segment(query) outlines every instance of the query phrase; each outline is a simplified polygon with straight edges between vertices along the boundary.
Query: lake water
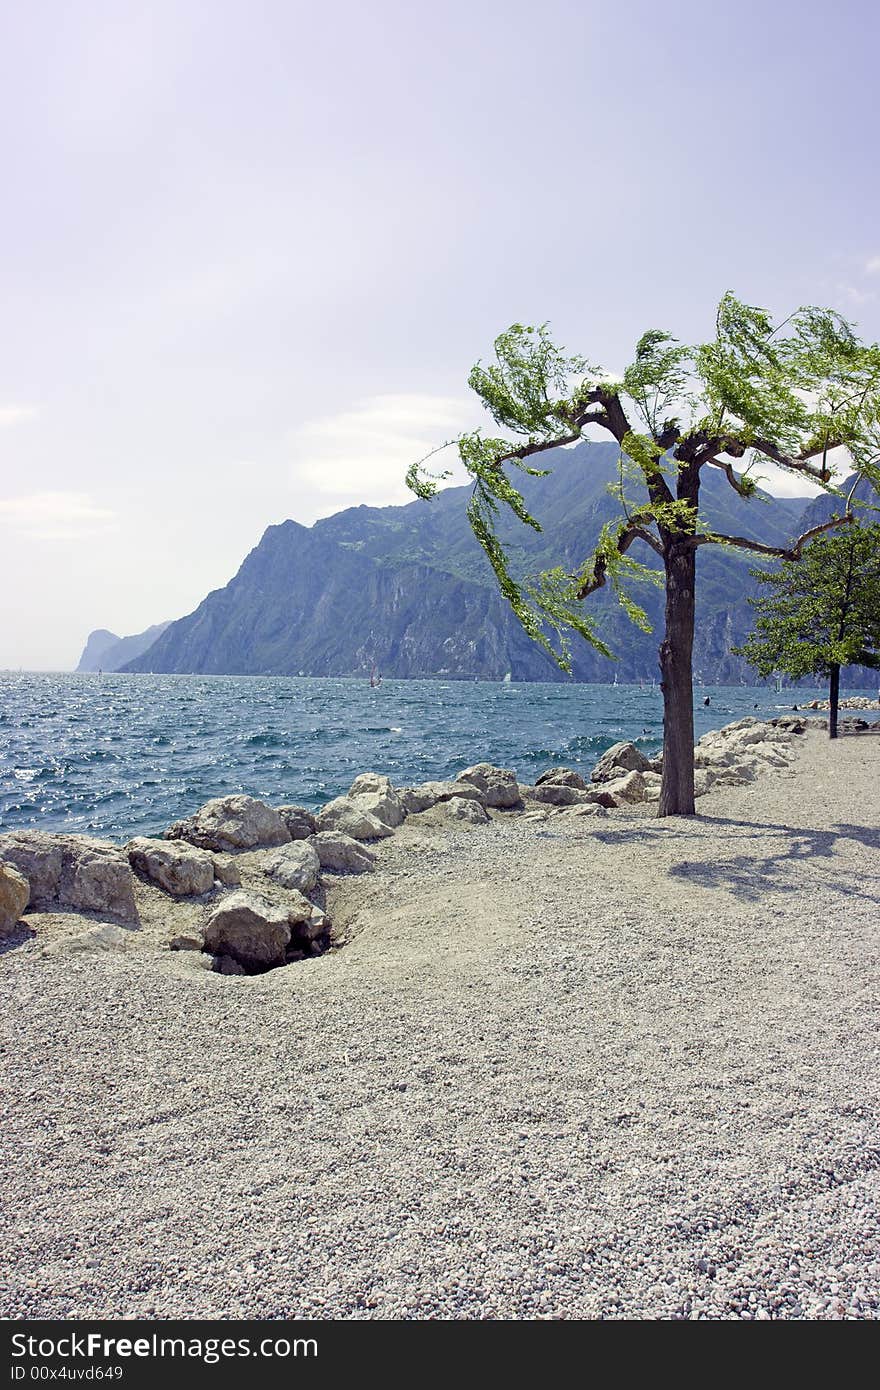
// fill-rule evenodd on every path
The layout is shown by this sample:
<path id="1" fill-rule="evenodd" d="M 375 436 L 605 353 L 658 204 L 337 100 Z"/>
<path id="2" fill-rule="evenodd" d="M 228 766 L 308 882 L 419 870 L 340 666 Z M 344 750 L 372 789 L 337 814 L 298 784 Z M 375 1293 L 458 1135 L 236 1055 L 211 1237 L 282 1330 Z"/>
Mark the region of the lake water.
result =
<path id="1" fill-rule="evenodd" d="M 450 775 L 482 759 L 515 769 L 521 781 L 530 782 L 546 767 L 560 763 L 589 771 L 605 748 L 626 737 L 651 755 L 662 747 L 662 702 L 659 687 L 386 680 L 375 690 L 364 680 L 299 678 L 0 673 L 0 829 L 37 828 L 95 834 L 122 841 L 136 834 L 156 834 L 215 795 L 241 791 L 273 803 L 316 805 L 346 790 L 357 773 L 369 770 L 385 773 L 399 786 Z M 778 695 L 771 688 L 704 687 L 694 694 L 697 734 L 750 713 L 766 718 L 824 693 L 801 688 Z"/>

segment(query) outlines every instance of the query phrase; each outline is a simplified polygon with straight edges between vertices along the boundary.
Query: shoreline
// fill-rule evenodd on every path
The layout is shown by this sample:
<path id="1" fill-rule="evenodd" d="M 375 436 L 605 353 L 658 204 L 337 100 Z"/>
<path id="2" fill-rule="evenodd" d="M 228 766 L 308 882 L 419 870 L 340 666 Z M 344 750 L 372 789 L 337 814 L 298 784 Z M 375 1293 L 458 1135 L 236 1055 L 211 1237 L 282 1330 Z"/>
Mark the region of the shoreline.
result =
<path id="1" fill-rule="evenodd" d="M 332 881 L 327 907 L 347 937 L 344 949 L 261 975 L 222 978 L 169 951 L 96 949 L 42 953 L 37 937 L 0 956 L 11 1117 L 2 1141 L 14 1219 L 0 1301 L 3 1317 L 125 1316 L 877 1318 L 880 1314 L 880 1082 L 876 1065 L 880 784 L 880 743 L 808 733 L 796 738 L 794 760 L 747 783 L 708 789 L 694 819 L 654 820 L 651 803 L 620 807 L 602 818 L 548 806 L 538 818 L 498 812 L 491 827 L 404 824 L 378 844 L 375 872 Z"/>

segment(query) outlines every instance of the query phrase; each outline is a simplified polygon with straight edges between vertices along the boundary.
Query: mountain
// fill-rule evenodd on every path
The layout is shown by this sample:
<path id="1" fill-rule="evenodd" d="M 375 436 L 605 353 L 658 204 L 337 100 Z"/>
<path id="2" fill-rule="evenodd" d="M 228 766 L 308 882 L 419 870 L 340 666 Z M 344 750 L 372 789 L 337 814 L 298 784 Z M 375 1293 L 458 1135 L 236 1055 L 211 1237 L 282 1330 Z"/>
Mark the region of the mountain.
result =
<path id="1" fill-rule="evenodd" d="M 857 479 L 855 474 L 850 474 L 839 486 L 842 497 L 825 493 L 821 493 L 810 501 L 801 516 L 803 532 L 845 512 L 845 500 L 851 491 L 855 510 L 865 524 L 880 520 L 876 514 L 873 515 L 866 510 L 860 512 L 859 503 L 864 509 L 869 506 L 880 507 L 880 496 L 865 478 Z"/>
<path id="2" fill-rule="evenodd" d="M 208 595 L 193 613 L 167 626 L 149 648 L 126 662 L 128 671 L 235 674 L 367 675 L 375 663 L 386 676 L 501 679 L 509 670 L 517 680 L 566 680 L 550 658 L 527 638 L 497 591 L 487 560 L 474 539 L 465 514 L 470 488 L 448 488 L 429 502 L 415 501 L 403 506 L 350 508 L 306 527 L 291 520 L 269 527 L 231 582 Z M 584 442 L 575 448 L 549 452 L 541 462 L 553 471 L 545 478 L 520 477 L 519 487 L 544 529 L 539 534 L 506 517 L 500 527 L 515 571 L 522 575 L 561 563 L 573 568 L 588 556 L 604 522 L 618 515 L 618 505 L 606 489 L 617 479 L 618 453 L 616 445 Z M 754 679 L 748 666 L 729 652 L 749 631 L 753 620 L 746 598 L 756 587 L 747 572 L 755 557 L 715 546 L 698 551 L 698 617 L 693 666 L 699 681 L 719 683 Z M 620 660 L 610 662 L 577 638 L 573 649 L 573 676 L 580 681 L 649 680 L 657 673 L 657 648 L 663 615 L 663 590 L 642 583 L 638 596 L 650 615 L 655 633 L 644 634 L 630 624 L 608 588 L 587 600 L 600 632 Z M 717 469 L 704 470 L 703 512 L 714 528 L 782 545 L 799 532 L 805 498 L 775 498 L 762 493 L 748 503 L 737 497 Z M 644 546 L 631 551 L 656 569 L 660 561 Z"/>
<path id="3" fill-rule="evenodd" d="M 106 629 L 95 630 L 90 634 L 76 670 L 80 672 L 117 671 L 149 649 L 157 639 L 171 625 L 167 621 L 150 627 L 141 633 L 121 638 Z"/>

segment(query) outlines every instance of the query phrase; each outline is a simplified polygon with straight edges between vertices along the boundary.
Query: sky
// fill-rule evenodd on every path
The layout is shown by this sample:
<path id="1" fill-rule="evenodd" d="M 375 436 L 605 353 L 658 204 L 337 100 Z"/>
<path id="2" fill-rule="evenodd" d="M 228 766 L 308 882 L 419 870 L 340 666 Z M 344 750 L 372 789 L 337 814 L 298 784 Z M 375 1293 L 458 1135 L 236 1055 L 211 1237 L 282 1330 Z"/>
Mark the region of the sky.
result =
<path id="1" fill-rule="evenodd" d="M 230 579 L 267 526 L 290 517 L 306 524 L 349 505 L 406 502 L 403 474 L 410 461 L 481 417 L 465 383 L 470 366 L 510 322 L 550 323 L 556 340 L 612 371 L 621 370 L 644 329 L 662 326 L 686 342 L 711 337 L 714 308 L 725 289 L 783 316 L 803 302 L 831 305 L 855 321 L 866 340 L 880 339 L 880 211 L 876 74 L 880 12 L 875 0 L 762 0 L 647 3 L 642 0 L 408 0 L 309 0 L 27 0 L 0 0 L 0 128 L 3 214 L 0 223 L 0 668 L 71 669 L 94 627 L 125 634 L 183 615 Z M 771 488 L 806 492 L 786 477 Z"/>

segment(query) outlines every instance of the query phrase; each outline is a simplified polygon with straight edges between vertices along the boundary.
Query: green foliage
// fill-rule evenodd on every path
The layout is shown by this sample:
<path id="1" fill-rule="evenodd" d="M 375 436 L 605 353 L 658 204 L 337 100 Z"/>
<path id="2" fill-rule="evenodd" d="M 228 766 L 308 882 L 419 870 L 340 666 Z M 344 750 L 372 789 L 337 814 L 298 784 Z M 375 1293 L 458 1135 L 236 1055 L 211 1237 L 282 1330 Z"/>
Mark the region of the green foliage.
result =
<path id="1" fill-rule="evenodd" d="M 571 650 L 569 634 L 574 631 L 604 656 L 612 659 L 612 653 L 598 636 L 594 623 L 580 608 L 577 601 L 577 580 L 560 566 L 541 573 L 536 579 L 525 582 L 523 589 L 531 603 L 529 611 L 538 615 L 541 625 L 536 638 L 565 672 L 571 673 Z M 547 632 L 554 634 L 559 645 L 555 650 Z"/>
<path id="2" fill-rule="evenodd" d="M 527 632 L 549 649 L 549 633 L 560 642 L 554 654 L 564 670 L 569 666 L 565 631 L 573 631 L 598 646 L 596 633 L 580 612 L 578 595 L 609 579 L 626 613 L 641 627 L 648 620 L 628 589 L 630 581 L 645 578 L 620 551 L 649 534 L 655 547 L 665 554 L 678 543 L 724 541 L 702 526 L 698 508 L 699 468 L 718 462 L 744 501 L 756 493 L 755 462 L 763 458 L 831 487 L 827 456 L 832 447 L 846 446 L 858 472 L 880 486 L 880 347 L 861 343 L 848 323 L 832 310 L 806 306 L 776 326 L 767 312 L 725 293 L 718 307 L 713 339 L 690 347 L 657 328 L 643 334 L 621 381 L 612 380 L 599 368 L 555 345 L 546 323 L 536 328 L 515 323 L 495 340 L 493 361 L 474 365 L 468 380 L 504 436 L 473 431 L 457 438 L 459 457 L 475 483 L 468 516 L 504 593 Z M 622 522 L 612 539 L 604 535 L 594 553 L 574 575 L 555 568 L 530 585 L 517 584 L 496 529 L 502 507 L 537 532 L 542 528 L 506 472 L 510 466 L 535 477 L 546 474 L 526 461 L 543 451 L 575 441 L 590 424 L 611 432 L 621 449 L 620 479 L 615 491 L 621 506 Z M 421 463 L 410 468 L 406 482 L 419 497 L 430 498 L 447 475 L 427 473 Z M 637 527 L 625 485 L 635 477 L 648 488 L 649 503 L 639 502 Z M 734 474 L 729 460 L 748 457 L 743 473 Z"/>
<path id="3" fill-rule="evenodd" d="M 849 524 L 842 531 L 819 536 L 805 548 L 801 561 L 784 561 L 777 570 L 752 570 L 766 592 L 750 600 L 757 613 L 755 629 L 739 652 L 765 677 L 779 669 L 795 679 L 810 675 L 828 677 L 833 668 L 856 664 L 880 667 L 880 527 Z"/>
<path id="4" fill-rule="evenodd" d="M 497 424 L 536 441 L 546 438 L 570 425 L 577 411 L 578 389 L 572 390 L 572 378 L 597 375 L 598 369 L 589 367 L 584 357 L 568 355 L 553 343 L 547 323 L 537 328 L 515 324 L 495 340 L 495 362 L 486 368 L 478 361 L 469 374 L 468 383 L 480 398 Z M 509 446 L 502 440 L 502 453 Z M 499 441 L 485 441 L 491 445 Z"/>
<path id="5" fill-rule="evenodd" d="M 659 572 L 644 565 L 627 552 L 621 552 L 619 544 L 621 527 L 604 524 L 593 555 L 576 578 L 575 592 L 590 580 L 597 564 L 601 563 L 606 579 L 610 584 L 620 604 L 630 621 L 642 631 L 648 632 L 652 630 L 646 612 L 633 598 L 627 587 L 627 581 L 647 583 L 660 587 L 662 583 L 662 576 Z"/>
<path id="6" fill-rule="evenodd" d="M 671 411 L 677 411 L 692 404 L 690 385 L 690 349 L 682 345 L 668 333 L 660 330 L 649 330 L 641 338 L 636 346 L 634 360 L 625 372 L 622 385 L 625 393 L 634 403 L 644 423 L 653 437 L 677 420 L 677 416 L 667 414 Z"/>

